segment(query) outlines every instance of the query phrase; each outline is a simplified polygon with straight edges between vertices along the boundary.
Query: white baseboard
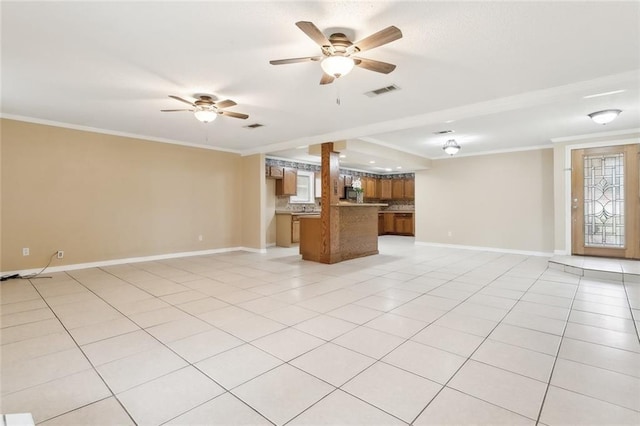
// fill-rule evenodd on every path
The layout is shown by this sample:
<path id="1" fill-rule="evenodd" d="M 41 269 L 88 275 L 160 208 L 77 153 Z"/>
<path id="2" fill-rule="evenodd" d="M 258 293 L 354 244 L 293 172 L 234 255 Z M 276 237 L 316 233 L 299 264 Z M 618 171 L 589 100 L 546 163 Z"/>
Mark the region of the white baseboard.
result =
<path id="1" fill-rule="evenodd" d="M 267 249 L 260 249 L 244 247 L 232 247 L 230 248 L 213 249 L 196 251 L 173 253 L 140 257 L 118 259 L 66 265 L 48 267 L 44 273 L 60 272 L 97 267 L 111 266 L 115 265 L 153 261 L 187 257 L 224 253 L 236 251 L 243 251 L 262 254 L 266 253 Z M 42 268 L 35 268 L 35 269 L 8 271 L 4 272 L 0 272 L 0 275 L 8 275 L 17 274 L 23 275 L 41 272 Z"/>
<path id="2" fill-rule="evenodd" d="M 554 250 L 554 255 L 569 255 L 569 253 L 565 250 Z"/>
<path id="3" fill-rule="evenodd" d="M 552 257 L 554 253 L 548 252 L 529 251 L 521 250 L 506 249 L 500 248 L 490 247 L 472 246 L 451 244 L 447 244 L 426 242 L 416 241 L 415 245 L 447 248 L 471 250 L 494 252 L 512 254 L 526 255 L 531 256 Z"/>

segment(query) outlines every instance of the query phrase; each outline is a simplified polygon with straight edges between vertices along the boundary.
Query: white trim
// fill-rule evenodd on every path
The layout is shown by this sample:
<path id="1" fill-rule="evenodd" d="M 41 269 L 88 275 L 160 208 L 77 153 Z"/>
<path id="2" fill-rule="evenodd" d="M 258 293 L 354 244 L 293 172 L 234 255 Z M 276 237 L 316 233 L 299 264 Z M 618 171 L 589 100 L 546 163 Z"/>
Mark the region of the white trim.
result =
<path id="1" fill-rule="evenodd" d="M 635 128 L 633 129 L 622 130 L 614 131 L 600 132 L 582 135 L 578 135 L 565 137 L 552 138 L 551 141 L 553 143 L 559 143 L 568 142 L 598 138 L 616 136 L 630 135 L 640 133 L 640 128 Z"/>
<path id="2" fill-rule="evenodd" d="M 133 263 L 137 263 L 186 257 L 198 256 L 216 254 L 238 251 L 243 251 L 262 254 L 267 253 L 267 249 L 259 249 L 244 247 L 232 247 L 228 248 L 214 249 L 196 251 L 173 253 L 158 255 L 128 258 L 100 261 L 77 264 L 73 264 L 50 267 L 45 270 L 44 273 L 60 272 L 83 269 L 98 267 L 110 266 Z M 0 272 L 0 275 L 9 275 L 17 273 L 21 275 L 30 274 L 40 272 L 43 268 L 36 268 L 35 269 L 8 271 L 4 272 Z"/>
<path id="3" fill-rule="evenodd" d="M 532 256 L 547 257 L 552 257 L 554 253 L 548 252 L 530 251 L 509 249 L 490 247 L 472 246 L 452 244 L 445 244 L 428 242 L 424 242 L 416 241 L 415 245 L 447 248 L 469 250 L 483 251 L 503 253 L 510 254 L 515 254 Z"/>
<path id="4" fill-rule="evenodd" d="M 554 250 L 554 255 L 569 255 L 567 251 L 565 250 Z"/>
<path id="5" fill-rule="evenodd" d="M 136 139 L 155 142 L 170 144 L 195 148 L 232 153 L 240 155 L 241 151 L 223 148 L 197 144 L 163 138 L 154 137 L 130 133 L 116 131 L 72 124 L 21 116 L 0 113 L 0 118 L 31 123 L 51 126 L 75 130 L 109 135 Z"/>

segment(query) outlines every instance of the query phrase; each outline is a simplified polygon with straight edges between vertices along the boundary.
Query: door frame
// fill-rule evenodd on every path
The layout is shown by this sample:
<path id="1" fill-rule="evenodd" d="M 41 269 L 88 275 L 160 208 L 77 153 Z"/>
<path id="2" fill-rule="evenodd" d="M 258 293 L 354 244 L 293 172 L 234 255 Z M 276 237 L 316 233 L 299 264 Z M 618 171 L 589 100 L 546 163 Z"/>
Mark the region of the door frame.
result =
<path id="1" fill-rule="evenodd" d="M 585 140 L 597 138 L 604 138 L 611 137 L 612 139 L 593 142 L 587 142 L 565 145 L 564 148 L 564 180 L 563 178 L 564 188 L 563 204 L 564 206 L 564 251 L 559 253 L 556 249 L 556 254 L 572 255 L 572 201 L 571 197 L 572 193 L 572 172 L 571 174 L 573 150 L 589 148 L 609 147 L 623 145 L 636 144 L 640 144 L 640 137 L 629 137 L 629 134 L 636 134 L 640 133 L 640 129 L 631 132 L 625 131 L 615 135 L 616 131 L 609 134 L 587 135 L 580 137 L 554 140 L 560 142 L 572 140 Z M 615 136 L 621 136 L 621 139 L 615 139 Z"/>

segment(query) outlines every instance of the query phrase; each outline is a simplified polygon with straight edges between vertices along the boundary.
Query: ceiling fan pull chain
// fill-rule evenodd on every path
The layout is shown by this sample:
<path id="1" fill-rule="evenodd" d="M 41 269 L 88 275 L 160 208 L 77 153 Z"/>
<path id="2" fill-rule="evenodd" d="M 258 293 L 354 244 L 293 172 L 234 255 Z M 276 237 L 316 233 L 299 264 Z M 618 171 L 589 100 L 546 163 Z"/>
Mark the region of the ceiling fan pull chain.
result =
<path id="1" fill-rule="evenodd" d="M 336 94 L 337 92 L 336 99 L 336 103 L 339 107 L 341 105 L 340 92 L 340 79 L 338 78 L 336 82 Z"/>

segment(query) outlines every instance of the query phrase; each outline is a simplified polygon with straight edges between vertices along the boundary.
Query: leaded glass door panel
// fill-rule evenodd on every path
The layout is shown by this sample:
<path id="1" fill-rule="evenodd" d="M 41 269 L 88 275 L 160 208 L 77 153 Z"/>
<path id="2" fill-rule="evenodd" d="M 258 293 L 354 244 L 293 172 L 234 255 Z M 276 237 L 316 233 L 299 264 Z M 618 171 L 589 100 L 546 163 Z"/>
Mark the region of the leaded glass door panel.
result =
<path id="1" fill-rule="evenodd" d="M 574 150 L 572 154 L 572 254 L 625 258 L 640 258 L 640 204 L 638 160 L 638 145 L 624 145 L 615 147 Z"/>

